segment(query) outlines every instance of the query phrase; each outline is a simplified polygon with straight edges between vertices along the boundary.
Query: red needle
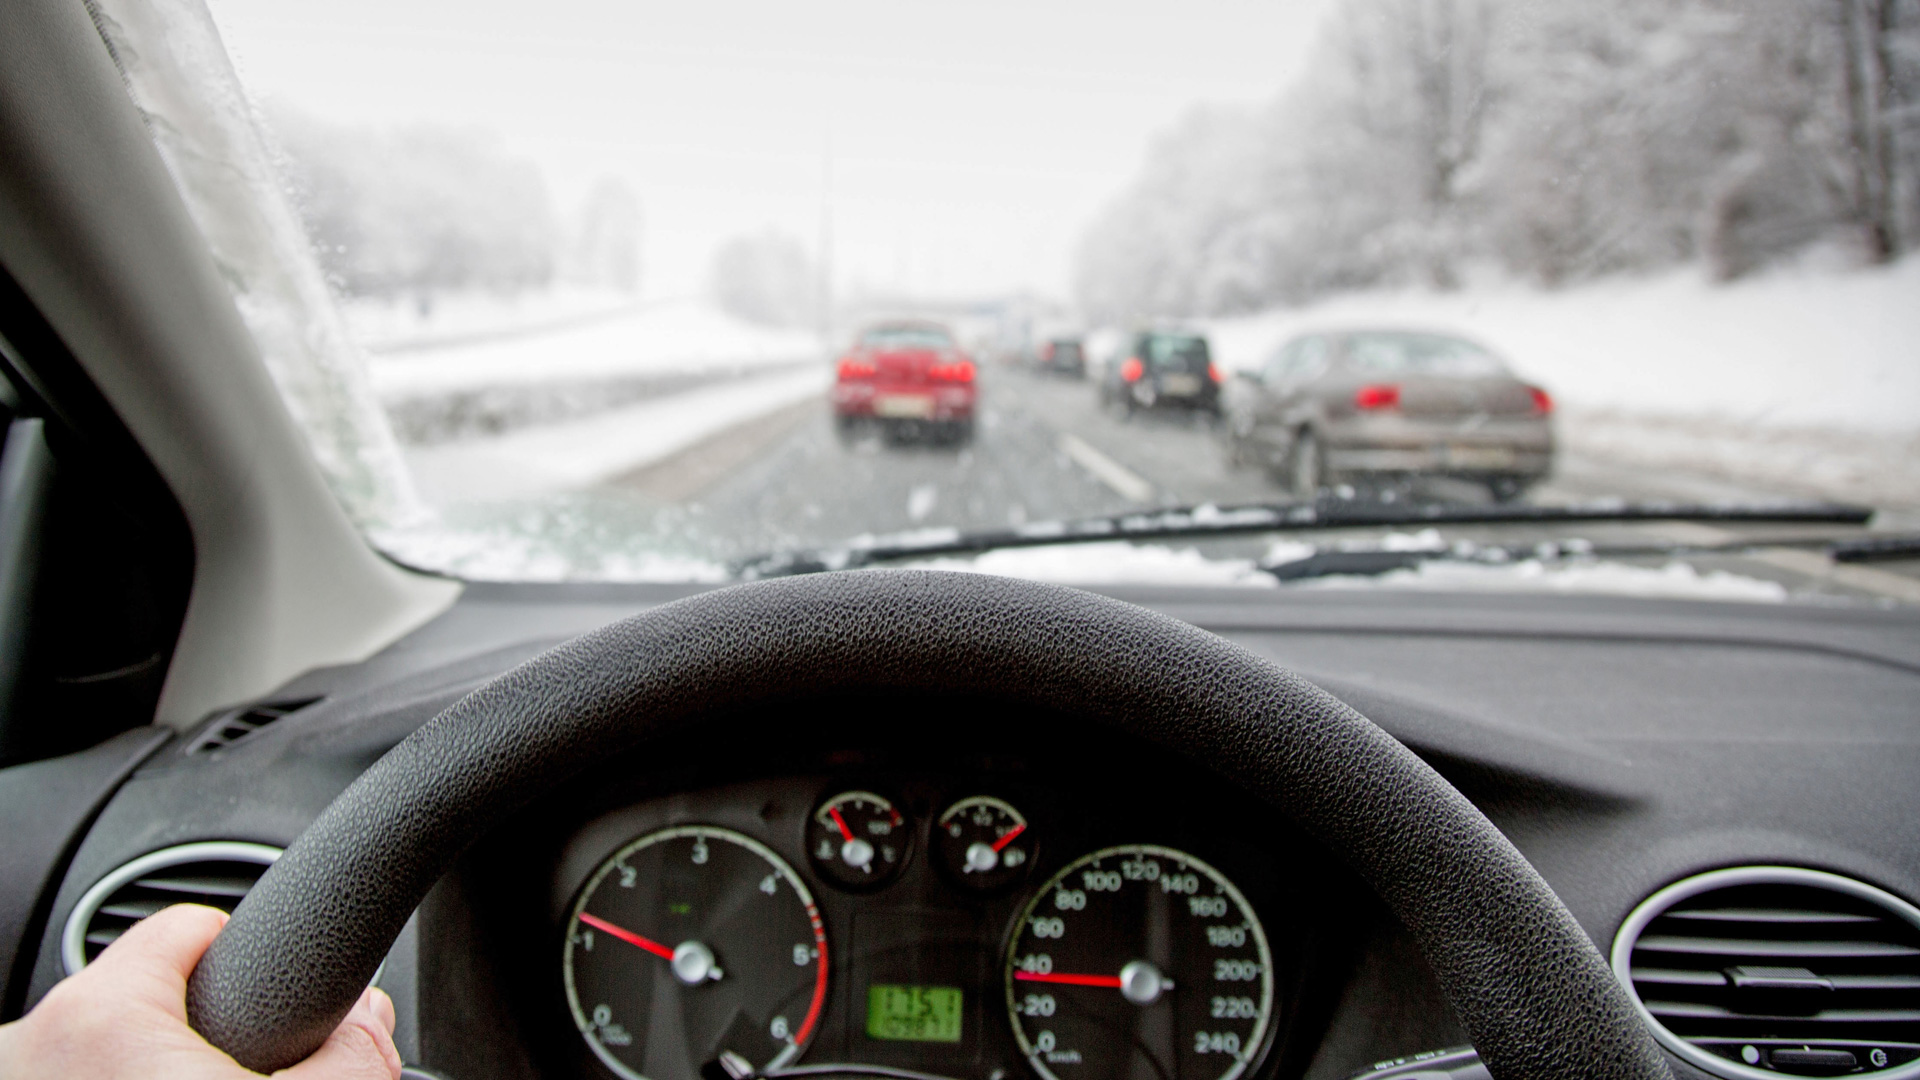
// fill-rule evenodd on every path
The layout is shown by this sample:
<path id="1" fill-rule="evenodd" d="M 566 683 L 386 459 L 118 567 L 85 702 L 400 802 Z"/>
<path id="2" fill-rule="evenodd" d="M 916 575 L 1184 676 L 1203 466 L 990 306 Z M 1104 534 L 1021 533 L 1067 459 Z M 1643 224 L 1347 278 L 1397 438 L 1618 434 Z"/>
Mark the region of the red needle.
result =
<path id="1" fill-rule="evenodd" d="M 1022 823 L 1016 825 L 997 840 L 992 846 L 994 852 L 999 852 L 1026 829 L 1026 825 Z"/>
<path id="2" fill-rule="evenodd" d="M 1014 971 L 1015 980 L 1066 984 L 1118 989 L 1123 985 L 1119 976 L 1058 973 L 1038 973 L 1022 971 Z"/>
<path id="3" fill-rule="evenodd" d="M 854 839 L 854 835 L 844 820 L 837 807 L 830 807 L 829 812 L 833 820 L 841 832 L 845 840 L 850 842 Z"/>
<path id="4" fill-rule="evenodd" d="M 669 961 L 674 958 L 674 950 L 636 933 L 630 931 L 583 911 L 578 917 L 580 921 Z"/>

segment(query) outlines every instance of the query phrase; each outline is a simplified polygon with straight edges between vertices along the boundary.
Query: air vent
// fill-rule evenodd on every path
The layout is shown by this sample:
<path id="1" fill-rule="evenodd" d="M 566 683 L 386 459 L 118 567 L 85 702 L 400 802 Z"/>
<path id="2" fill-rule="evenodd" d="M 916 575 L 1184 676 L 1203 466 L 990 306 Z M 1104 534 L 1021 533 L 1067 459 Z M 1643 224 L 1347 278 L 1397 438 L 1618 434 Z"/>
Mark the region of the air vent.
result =
<path id="1" fill-rule="evenodd" d="M 231 746 L 284 717 L 316 703 L 320 698 L 306 698 L 296 700 L 262 703 L 232 711 L 216 718 L 188 748 L 188 754 L 210 753 Z"/>
<path id="2" fill-rule="evenodd" d="M 1889 1080 L 1920 1077 L 1920 909 L 1871 885 L 1828 873 L 1785 867 L 1748 867 L 1717 871 L 1681 881 L 1658 892 L 1633 911 L 1616 937 L 1611 963 L 1662 1044 L 1708 1073 L 1740 1080 L 1777 1080 L 1781 1076 L 1863 1075 Z"/>
<path id="3" fill-rule="evenodd" d="M 197 903 L 232 911 L 282 851 L 267 845 L 232 842 L 203 842 L 162 849 L 123 865 L 92 886 L 76 904 L 63 930 L 62 957 L 68 975 L 77 972 L 136 922 L 173 903 Z"/>

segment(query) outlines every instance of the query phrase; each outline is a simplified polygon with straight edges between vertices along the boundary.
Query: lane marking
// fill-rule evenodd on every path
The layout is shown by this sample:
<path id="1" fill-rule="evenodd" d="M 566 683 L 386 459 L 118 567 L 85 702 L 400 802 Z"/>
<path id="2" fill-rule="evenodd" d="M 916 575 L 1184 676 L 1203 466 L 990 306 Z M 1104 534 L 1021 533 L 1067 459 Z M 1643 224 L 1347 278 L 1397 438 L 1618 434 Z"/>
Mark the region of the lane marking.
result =
<path id="1" fill-rule="evenodd" d="M 1063 432 L 1057 440 L 1059 449 L 1108 487 L 1125 498 L 1137 502 L 1148 502 L 1155 491 L 1152 484 L 1073 434 Z"/>

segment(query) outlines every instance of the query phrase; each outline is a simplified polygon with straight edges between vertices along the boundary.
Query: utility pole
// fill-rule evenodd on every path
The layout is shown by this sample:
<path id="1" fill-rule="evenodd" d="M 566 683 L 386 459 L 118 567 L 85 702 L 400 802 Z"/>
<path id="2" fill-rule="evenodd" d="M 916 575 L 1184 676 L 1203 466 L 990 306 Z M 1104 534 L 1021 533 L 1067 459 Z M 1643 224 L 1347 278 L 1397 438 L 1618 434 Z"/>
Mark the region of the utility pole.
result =
<path id="1" fill-rule="evenodd" d="M 822 185 L 818 265 L 818 316 L 821 340 L 831 349 L 834 330 L 833 323 L 833 153 L 831 128 L 823 136 L 822 171 Z"/>

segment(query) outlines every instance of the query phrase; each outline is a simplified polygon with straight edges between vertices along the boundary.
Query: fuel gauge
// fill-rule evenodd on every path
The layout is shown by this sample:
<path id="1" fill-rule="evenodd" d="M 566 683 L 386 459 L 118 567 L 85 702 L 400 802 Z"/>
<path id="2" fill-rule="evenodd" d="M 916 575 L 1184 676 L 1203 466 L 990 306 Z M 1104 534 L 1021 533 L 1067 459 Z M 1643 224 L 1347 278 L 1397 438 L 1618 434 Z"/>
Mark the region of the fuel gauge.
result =
<path id="1" fill-rule="evenodd" d="M 807 831 L 808 853 L 814 867 L 825 879 L 846 888 L 858 890 L 877 888 L 893 880 L 907 860 L 911 836 L 904 817 L 887 798 L 869 791 L 845 791 L 826 799 L 810 818 Z"/>
<path id="2" fill-rule="evenodd" d="M 1024 875 L 1032 861 L 1034 839 L 1022 814 L 1009 803 L 991 796 L 975 796 L 958 801 L 944 811 L 937 820 L 934 836 L 940 864 L 953 880 L 972 889 L 990 890 L 1014 882 Z"/>

